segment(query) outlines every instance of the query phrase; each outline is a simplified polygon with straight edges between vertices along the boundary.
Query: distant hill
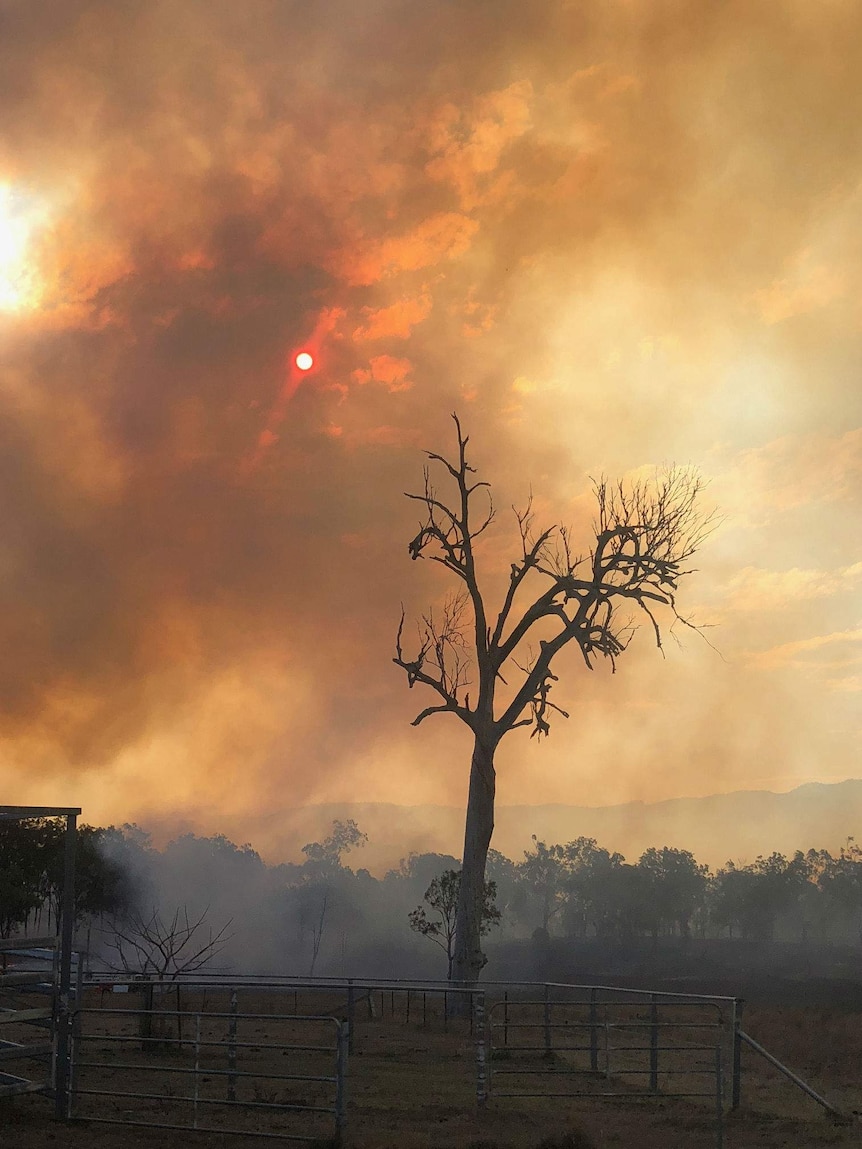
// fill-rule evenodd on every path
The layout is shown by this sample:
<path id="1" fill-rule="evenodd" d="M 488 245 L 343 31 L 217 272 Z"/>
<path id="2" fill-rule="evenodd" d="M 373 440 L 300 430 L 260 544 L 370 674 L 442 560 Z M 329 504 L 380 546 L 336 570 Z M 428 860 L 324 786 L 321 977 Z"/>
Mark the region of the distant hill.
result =
<path id="1" fill-rule="evenodd" d="M 743 791 L 697 798 L 682 798 L 653 803 L 632 802 L 608 807 L 585 807 L 555 804 L 502 806 L 497 810 L 493 847 L 518 861 L 531 844 L 531 833 L 548 842 L 564 842 L 582 835 L 593 837 L 602 845 L 635 860 L 649 846 L 673 846 L 692 850 L 698 859 L 715 867 L 730 859 L 745 862 L 774 851 L 785 853 L 812 847 L 836 850 L 852 835 L 862 840 L 862 780 L 853 779 L 834 784 L 808 783 L 786 793 Z M 403 806 L 379 803 L 318 804 L 274 812 L 251 827 L 245 820 L 239 838 L 248 838 L 271 861 L 299 858 L 302 844 L 325 835 L 333 819 L 353 818 L 369 836 L 368 846 L 350 857 L 350 865 L 380 872 L 395 865 L 412 850 L 461 855 L 464 811 L 460 808 L 439 806 Z"/>

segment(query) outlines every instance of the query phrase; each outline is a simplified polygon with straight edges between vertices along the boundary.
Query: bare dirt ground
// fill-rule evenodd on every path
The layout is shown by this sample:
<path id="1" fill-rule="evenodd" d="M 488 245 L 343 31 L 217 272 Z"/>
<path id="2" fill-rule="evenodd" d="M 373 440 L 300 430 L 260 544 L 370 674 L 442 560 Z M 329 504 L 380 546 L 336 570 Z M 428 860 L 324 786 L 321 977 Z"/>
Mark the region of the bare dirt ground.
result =
<path id="1" fill-rule="evenodd" d="M 425 1005 L 414 999 L 409 1022 L 403 1005 L 386 997 L 371 1018 L 363 1008 L 357 1012 L 355 1047 L 349 1065 L 347 1149 L 533 1149 L 551 1136 L 559 1139 L 553 1149 L 712 1149 L 716 1144 L 714 1109 L 708 1098 L 501 1098 L 493 1093 L 482 1113 L 475 1105 L 475 1046 L 466 1020 L 449 1018 L 445 1025 L 439 1000 Z M 201 1122 L 226 1122 L 217 1101 L 227 1095 L 225 1045 L 205 1046 L 207 1039 L 223 1038 L 227 1025 L 225 997 L 186 998 L 182 1050 L 169 1018 L 153 1032 L 165 1042 L 138 1042 L 139 1018 L 108 1013 L 109 1008 L 138 1007 L 137 995 L 111 996 L 102 1002 L 94 992 L 86 1002 L 94 1010 L 83 1021 L 90 1038 L 79 1047 L 95 1066 L 78 1070 L 80 1088 L 111 1088 L 112 1098 L 81 1096 L 77 1110 L 83 1115 L 125 1117 L 164 1122 L 190 1122 L 192 1104 L 178 1099 L 198 1095 Z M 236 1078 L 236 1098 L 254 1101 L 259 1108 L 227 1111 L 232 1124 L 263 1131 L 275 1128 L 319 1136 L 326 1145 L 333 1127 L 330 1115 L 301 1113 L 287 1117 L 264 1107 L 271 1102 L 329 1105 L 334 1087 L 324 1082 L 289 1080 L 291 1073 L 326 1076 L 334 1062 L 331 1052 L 284 1050 L 283 1045 L 331 1045 L 331 1025 L 240 1018 L 237 1024 L 237 1071 L 262 1073 L 262 1078 Z M 751 1007 L 744 1018 L 747 1031 L 842 1109 L 862 1109 L 858 1067 L 862 1058 L 862 1016 L 836 1008 Z M 752 1052 L 744 1053 L 742 1109 L 725 1115 L 725 1148 L 855 1146 L 862 1144 L 862 1124 L 837 1125 Z M 0 1104 L 0 1144 L 25 1149 L 59 1146 L 77 1149 L 194 1149 L 195 1145 L 237 1149 L 264 1142 L 216 1133 L 83 1123 L 70 1125 L 53 1122 L 47 1099 L 27 1095 Z M 241 1013 L 293 1013 L 292 994 L 249 995 L 241 999 Z M 320 996 L 315 1001 L 299 999 L 297 1010 L 343 1015 L 344 1001 Z M 518 1066 L 517 1056 L 502 1055 L 490 1068 Z M 638 1078 L 613 1085 L 623 1093 L 638 1086 Z M 120 1093 L 149 1093 L 149 1098 L 120 1097 Z M 561 1054 L 550 1064 L 562 1067 L 568 1054 Z M 125 1043 L 109 1040 L 126 1033 L 132 1040 Z M 202 1013 L 201 1031 L 196 1030 L 196 1013 Z"/>

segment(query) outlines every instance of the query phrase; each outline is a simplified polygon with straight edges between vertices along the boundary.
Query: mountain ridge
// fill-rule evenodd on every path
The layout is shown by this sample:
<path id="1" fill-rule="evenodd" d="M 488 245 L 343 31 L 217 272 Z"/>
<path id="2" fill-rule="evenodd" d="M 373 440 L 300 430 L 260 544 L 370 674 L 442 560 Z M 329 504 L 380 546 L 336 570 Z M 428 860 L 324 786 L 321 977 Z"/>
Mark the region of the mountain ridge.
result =
<path id="1" fill-rule="evenodd" d="M 743 863 L 773 852 L 791 853 L 798 849 L 825 848 L 834 852 L 850 837 L 862 834 L 862 779 L 849 778 L 837 783 L 807 782 L 784 792 L 741 790 L 698 797 L 668 798 L 651 804 L 639 800 L 607 806 L 582 806 L 558 803 L 499 805 L 492 846 L 517 861 L 531 845 L 531 834 L 548 842 L 563 842 L 582 836 L 597 838 L 599 844 L 635 860 L 648 846 L 671 846 L 691 850 L 699 860 L 715 868 L 730 859 Z M 461 807 L 427 804 L 408 806 L 390 802 L 313 803 L 274 811 L 257 823 L 265 854 L 273 853 L 268 844 L 278 840 L 281 852 L 290 843 L 290 854 L 296 858 L 304 843 L 323 837 L 334 819 L 353 818 L 370 839 L 366 847 L 348 858 L 351 865 L 380 870 L 394 866 L 411 851 L 460 855 L 464 813 Z"/>

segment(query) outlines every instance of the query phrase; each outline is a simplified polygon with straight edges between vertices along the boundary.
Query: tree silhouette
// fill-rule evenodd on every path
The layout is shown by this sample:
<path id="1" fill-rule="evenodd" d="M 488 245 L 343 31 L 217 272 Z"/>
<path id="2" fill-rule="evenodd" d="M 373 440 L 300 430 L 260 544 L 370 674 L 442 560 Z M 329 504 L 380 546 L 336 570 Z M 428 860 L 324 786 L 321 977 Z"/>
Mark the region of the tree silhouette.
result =
<path id="1" fill-rule="evenodd" d="M 424 906 L 416 907 L 408 916 L 411 929 L 433 941 L 443 949 L 447 957 L 447 978 L 451 978 L 454 958 L 454 949 L 458 900 L 461 883 L 461 872 L 454 870 L 447 870 L 432 880 L 424 895 L 424 900 L 435 916 L 430 918 Z M 482 913 L 480 921 L 480 935 L 484 936 L 494 926 L 499 924 L 502 916 L 495 903 L 496 893 L 496 882 L 485 880 Z"/>
<path id="2" fill-rule="evenodd" d="M 529 851 L 525 851 L 524 861 L 519 864 L 519 872 L 522 879 L 530 890 L 540 900 L 542 917 L 541 926 L 545 933 L 549 932 L 551 917 L 557 914 L 565 904 L 567 890 L 566 881 L 570 871 L 570 856 L 566 846 L 555 844 L 548 846 L 534 834 L 531 838 L 536 845 Z"/>
<path id="3" fill-rule="evenodd" d="M 508 585 L 495 618 L 489 610 L 477 575 L 476 542 L 496 519 L 488 482 L 474 480 L 475 469 L 467 461 L 468 438 L 454 414 L 458 450 L 454 462 L 431 451 L 427 458 L 455 488 L 451 500 L 439 495 L 427 465 L 423 493 L 406 495 L 424 508 L 419 530 L 407 549 L 414 560 L 424 556 L 444 566 L 456 579 L 457 589 L 436 614 L 432 609 L 420 619 L 416 649 L 408 654 L 404 647 L 404 611 L 397 632 L 394 662 L 405 672 L 410 687 L 420 684 L 436 692 L 438 702 L 423 709 L 413 721 L 416 726 L 435 713 L 453 714 L 472 731 L 473 745 L 452 973 L 455 980 L 473 984 L 486 962 L 480 943 L 485 867 L 494 824 L 495 752 L 504 734 L 521 727 L 531 727 L 531 737 L 548 735 L 553 714 L 568 716 L 549 696 L 557 678 L 551 667 L 558 652 L 574 641 L 589 670 L 599 655 L 614 664 L 627 646 L 634 629 L 631 618 L 620 618 L 620 608 L 640 610 L 648 619 L 659 649 L 662 643 L 659 610 L 690 626 L 677 610 L 676 593 L 687 563 L 711 528 L 711 517 L 702 515 L 697 505 L 702 483 L 694 471 L 675 468 L 648 481 L 611 485 L 603 480 L 596 484 L 597 514 L 592 545 L 583 555 L 573 551 L 570 531 L 560 524 L 537 530 L 530 501 L 516 516 L 522 553 L 510 566 Z M 478 515 L 474 513 L 476 494 L 482 492 L 486 503 Z M 524 605 L 528 584 L 539 584 Z"/>
<path id="4" fill-rule="evenodd" d="M 708 868 L 699 864 L 691 852 L 666 846 L 659 849 L 651 847 L 643 853 L 637 864 L 639 869 L 648 876 L 648 900 L 650 927 L 653 936 L 657 937 L 662 927 L 677 926 L 682 937 L 689 937 L 692 917 L 703 902 L 708 879 Z"/>
<path id="5" fill-rule="evenodd" d="M 124 921 L 112 924 L 106 945 L 116 953 L 116 963 L 112 963 L 112 968 L 165 981 L 176 982 L 181 976 L 201 969 L 220 953 L 231 936 L 226 933 L 232 922 L 227 922 L 214 933 L 208 922 L 208 906 L 196 917 L 190 917 L 187 906 L 177 907 L 171 918 L 165 916 L 155 907 L 147 914 L 134 910 L 128 913 Z"/>
<path id="6" fill-rule="evenodd" d="M 199 970 L 210 963 L 222 950 L 231 937 L 226 933 L 232 922 L 226 922 L 216 933 L 208 923 L 208 906 L 196 917 L 189 917 L 188 906 L 178 907 L 170 918 L 164 915 L 155 907 L 147 914 L 134 910 L 128 912 L 123 922 L 114 922 L 105 944 L 116 953 L 116 959 L 108 963 L 112 968 L 151 979 L 145 990 L 144 1009 L 141 1019 L 141 1037 L 149 1040 L 153 1034 L 153 981 L 173 984 L 176 1006 L 177 1042 L 181 1048 L 183 1042 L 182 1023 L 181 977 Z"/>
<path id="7" fill-rule="evenodd" d="M 344 876 L 346 872 L 342 864 L 342 856 L 355 848 L 364 846 L 368 840 L 367 834 L 363 833 L 352 818 L 345 821 L 333 820 L 331 833 L 321 842 L 310 842 L 301 848 L 307 859 L 302 866 L 302 881 L 296 889 L 298 903 L 300 932 L 309 931 L 311 939 L 311 955 L 309 977 L 313 976 L 325 932 L 334 907 L 338 901 L 337 890 L 339 878 Z"/>

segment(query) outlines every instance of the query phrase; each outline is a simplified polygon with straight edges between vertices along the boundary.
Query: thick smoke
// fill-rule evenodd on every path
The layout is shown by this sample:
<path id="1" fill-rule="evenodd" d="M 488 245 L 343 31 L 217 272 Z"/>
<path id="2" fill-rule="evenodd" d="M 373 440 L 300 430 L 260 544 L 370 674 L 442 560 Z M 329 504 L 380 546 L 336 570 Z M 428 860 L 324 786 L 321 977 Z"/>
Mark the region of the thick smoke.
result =
<path id="1" fill-rule="evenodd" d="M 856 6 L 606 3 L 236 3 L 190 0 L 168 4 L 110 3 L 0 4 L 0 177 L 31 217 L 27 301 L 1 315 L 0 450 L 3 783 L 11 801 L 81 803 L 91 821 L 136 820 L 247 838 L 281 811 L 311 801 L 463 802 L 467 743 L 455 727 L 409 729 L 416 707 L 389 661 L 400 599 L 415 609 L 443 594 L 443 582 L 405 556 L 416 519 L 400 493 L 421 483 L 419 447 L 447 448 L 450 410 L 459 409 L 501 510 L 535 490 L 537 511 L 589 533 L 589 475 L 626 473 L 672 460 L 700 466 L 726 516 L 683 597 L 722 655 L 689 635 L 662 660 L 642 634 L 614 677 L 569 663 L 558 693 L 574 717 L 541 749 L 513 739 L 500 756 L 500 798 L 601 804 L 850 774 L 859 733 L 858 500 L 860 438 L 858 50 L 862 19 Z M 314 352 L 317 367 L 300 380 L 290 364 L 300 346 Z M 487 561 L 504 573 L 510 551 L 492 539 Z"/>

